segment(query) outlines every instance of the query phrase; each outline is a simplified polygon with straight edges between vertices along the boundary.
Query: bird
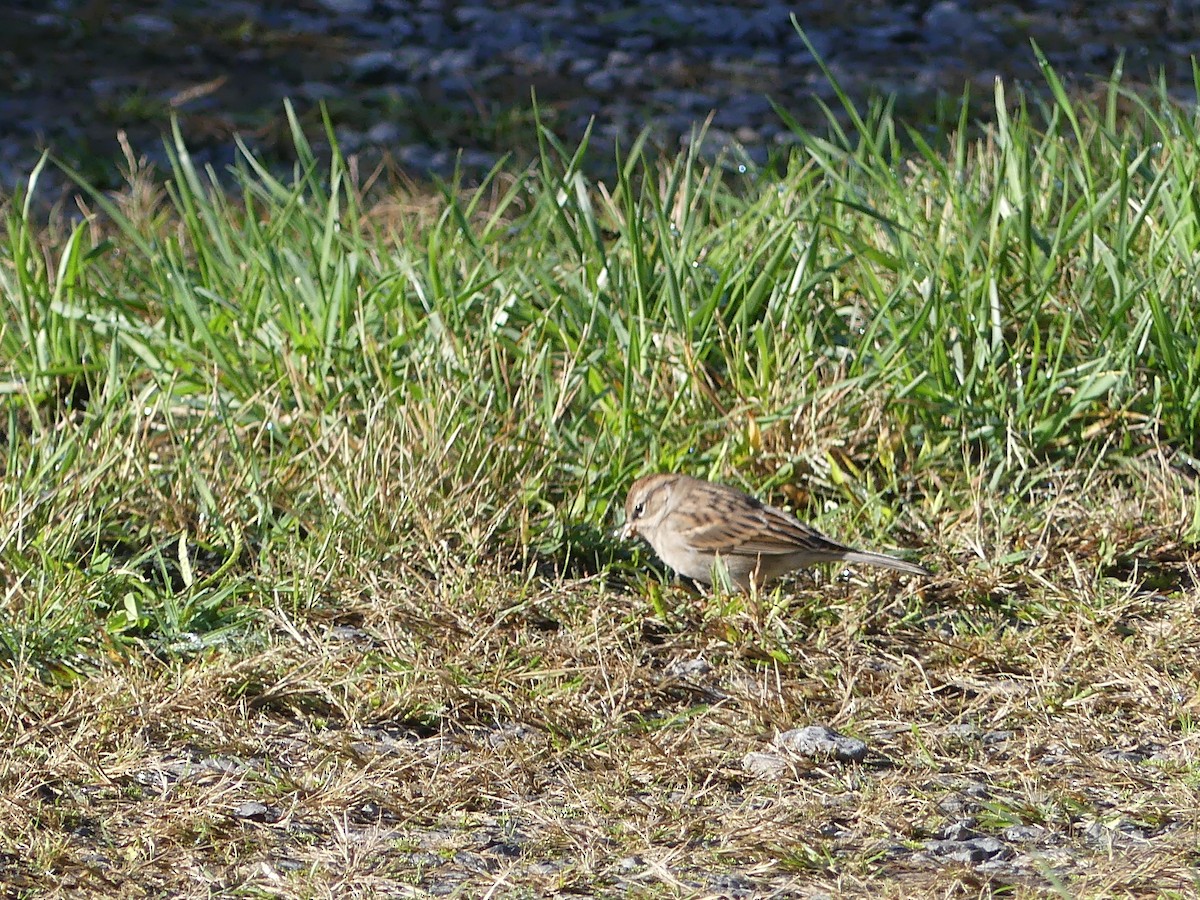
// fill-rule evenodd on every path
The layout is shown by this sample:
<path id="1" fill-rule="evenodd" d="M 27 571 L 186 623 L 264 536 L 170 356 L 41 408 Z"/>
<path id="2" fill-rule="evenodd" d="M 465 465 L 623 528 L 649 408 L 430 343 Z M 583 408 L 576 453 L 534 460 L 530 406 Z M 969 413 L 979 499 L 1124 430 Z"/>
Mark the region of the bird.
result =
<path id="1" fill-rule="evenodd" d="M 675 473 L 662 472 L 640 477 L 631 487 L 625 503 L 625 523 L 615 534 L 626 541 L 639 536 L 647 541 L 660 559 L 676 573 L 706 585 L 712 585 L 720 563 L 733 585 L 747 592 L 796 569 L 822 562 L 864 563 L 924 577 L 931 574 L 925 567 L 881 553 L 859 550 L 832 540 L 787 512 L 732 487 Z"/>

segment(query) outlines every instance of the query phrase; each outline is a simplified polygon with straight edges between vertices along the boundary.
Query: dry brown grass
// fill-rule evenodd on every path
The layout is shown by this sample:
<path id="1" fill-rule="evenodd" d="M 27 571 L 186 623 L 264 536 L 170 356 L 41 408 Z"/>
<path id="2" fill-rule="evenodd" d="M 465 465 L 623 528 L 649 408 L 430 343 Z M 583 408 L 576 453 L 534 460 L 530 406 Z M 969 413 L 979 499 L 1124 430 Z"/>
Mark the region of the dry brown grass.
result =
<path id="1" fill-rule="evenodd" d="M 1144 524 L 1177 520 L 1185 483 L 1153 458 L 1126 472 L 1057 475 L 1017 518 L 1012 499 L 981 494 L 973 516 L 949 517 L 934 529 L 941 546 L 982 551 L 929 554 L 940 573 L 930 583 L 806 577 L 754 605 L 668 590 L 666 619 L 654 616 L 647 599 L 652 583 L 560 578 L 537 566 L 445 560 L 438 573 L 391 557 L 367 566 L 333 551 L 308 573 L 321 587 L 311 599 L 263 613 L 268 638 L 175 663 L 132 654 L 65 688 L 47 686 L 30 672 L 10 672 L 3 711 L 6 746 L 0 766 L 4 814 L 0 875 L 10 896 L 534 896 L 571 893 L 647 896 L 1044 896 L 1102 897 L 1185 896 L 1195 889 L 1198 671 L 1194 663 L 1200 627 L 1194 558 L 1165 528 Z M 746 752 L 766 749 L 776 731 L 819 722 L 865 739 L 871 752 L 863 764 L 799 761 L 781 781 L 753 777 L 741 765 Z M 978 835 L 1001 835 L 1012 825 L 1041 826 L 1040 839 L 1006 842 L 1009 857 L 993 867 L 938 858 L 925 844 L 962 820 Z M 1015 547 L 1028 553 L 1026 562 L 996 562 Z M 1102 546 L 1140 548 L 1104 559 Z M 1126 489 L 1131 477 L 1142 481 L 1136 502 Z"/>

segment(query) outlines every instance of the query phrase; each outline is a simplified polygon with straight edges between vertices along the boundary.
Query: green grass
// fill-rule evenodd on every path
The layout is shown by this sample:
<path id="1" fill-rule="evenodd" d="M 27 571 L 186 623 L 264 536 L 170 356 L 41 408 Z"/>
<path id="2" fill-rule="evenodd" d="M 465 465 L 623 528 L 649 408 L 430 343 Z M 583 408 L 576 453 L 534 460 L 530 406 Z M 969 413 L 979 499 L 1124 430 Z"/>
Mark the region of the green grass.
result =
<path id="1" fill-rule="evenodd" d="M 23 896 L 50 882 L 96 896 L 134 885 L 177 895 L 331 896 L 451 885 L 461 896 L 625 892 L 638 896 L 705 895 L 736 875 L 757 888 L 910 897 L 912 891 L 1127 896 L 1195 887 L 1195 654 L 1200 392 L 1196 117 L 1165 96 L 1126 96 L 1115 76 L 1099 109 L 1071 99 L 1047 67 L 1047 100 L 996 94 L 997 122 L 980 131 L 964 120 L 935 147 L 896 120 L 885 102 L 822 134 L 799 131 L 795 152 L 768 171 L 620 151 L 614 181 L 592 184 L 580 167 L 588 147 L 565 148 L 543 129 L 539 162 L 525 172 L 497 168 L 478 189 L 447 184 L 428 194 L 356 184 L 346 159 L 317 160 L 294 117 L 295 172 L 280 178 L 247 154 L 229 174 L 196 169 L 176 131 L 163 174 L 131 165 L 126 189 L 109 194 L 82 185 L 78 208 L 41 219 L 27 192 L 8 201 L 0 249 L 0 631 L 8 827 L 0 835 L 0 880 Z M 609 537 L 630 481 L 656 468 L 721 479 L 788 505 L 835 536 L 861 545 L 913 547 L 939 574 L 927 583 L 802 577 L 759 598 L 694 597 L 667 585 L 644 549 L 620 547 Z M 981 834 L 1036 823 L 1054 835 L 1021 871 L 922 862 L 908 851 L 968 814 Z M 797 761 L 784 782 L 755 779 L 740 764 L 781 729 L 825 722 L 866 740 L 875 755 L 860 767 Z M 1147 747 L 1145 763 L 1106 761 L 1101 750 Z M 276 810 L 262 823 L 232 815 L 248 799 Z"/>

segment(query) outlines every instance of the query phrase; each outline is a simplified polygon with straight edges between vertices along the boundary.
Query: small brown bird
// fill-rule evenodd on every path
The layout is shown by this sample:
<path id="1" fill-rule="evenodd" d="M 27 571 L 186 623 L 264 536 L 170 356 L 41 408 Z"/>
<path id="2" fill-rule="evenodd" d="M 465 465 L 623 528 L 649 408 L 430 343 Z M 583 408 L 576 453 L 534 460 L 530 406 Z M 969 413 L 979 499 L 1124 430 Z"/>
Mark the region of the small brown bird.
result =
<path id="1" fill-rule="evenodd" d="M 768 505 L 743 492 L 727 486 L 672 473 L 656 473 L 637 480 L 631 488 L 625 504 L 626 524 L 616 533 L 625 540 L 639 535 L 647 540 L 659 558 L 679 574 L 705 584 L 713 583 L 715 565 L 719 559 L 733 584 L 744 592 L 801 567 L 823 562 L 864 563 L 919 575 L 931 574 L 921 566 L 880 553 L 857 550 L 834 541 L 784 511 Z"/>

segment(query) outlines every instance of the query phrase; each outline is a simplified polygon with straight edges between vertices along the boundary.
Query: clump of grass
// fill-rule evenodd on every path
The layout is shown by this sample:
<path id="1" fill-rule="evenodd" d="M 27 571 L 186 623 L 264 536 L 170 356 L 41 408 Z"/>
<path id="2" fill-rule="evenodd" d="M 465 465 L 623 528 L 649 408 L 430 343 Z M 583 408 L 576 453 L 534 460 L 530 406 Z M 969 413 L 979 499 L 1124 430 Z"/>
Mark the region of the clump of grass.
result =
<path id="1" fill-rule="evenodd" d="M 129 189 L 110 195 L 81 184 L 79 215 L 39 226 L 28 191 L 7 203 L 1 258 L 0 642 L 12 745 L 0 773 L 17 807 L 9 840 L 13 885 L 64 872 L 89 892 L 151 870 L 165 891 L 282 885 L 299 896 L 457 878 L 469 894 L 503 885 L 508 875 L 455 856 L 510 844 L 511 877 L 543 889 L 715 890 L 712 873 L 758 873 L 763 889 L 876 890 L 891 877 L 946 887 L 912 852 L 946 823 L 943 800 L 972 787 L 979 829 L 1038 823 L 1057 834 L 1040 875 L 1010 876 L 1014 894 L 1069 880 L 1083 894 L 1142 890 L 1153 866 L 1161 888 L 1189 884 L 1196 677 L 1180 660 L 1193 644 L 1197 364 L 1193 119 L 1165 96 L 1125 98 L 1115 77 L 1102 110 L 1071 102 L 1048 68 L 1049 99 L 1011 104 L 997 85 L 998 122 L 974 139 L 965 120 L 938 150 L 896 121 L 885 103 L 822 136 L 797 130 L 796 152 L 775 171 L 728 169 L 693 152 L 649 162 L 637 145 L 620 156 L 612 183 L 591 184 L 574 149 L 541 130 L 539 164 L 521 173 L 496 168 L 478 188 L 444 184 L 433 197 L 371 195 L 336 149 L 321 161 L 293 115 L 296 168 L 285 178 L 246 154 L 232 173 L 196 169 L 177 131 L 162 182 L 129 158 Z M 689 597 L 644 576 L 647 560 L 607 537 L 631 478 L 651 468 L 678 468 L 771 494 L 846 539 L 921 545 L 941 575 L 922 588 L 800 579 L 754 604 Z M 803 766 L 788 785 L 753 781 L 739 763 L 774 731 L 815 719 L 857 732 L 880 754 L 872 767 L 838 772 Z M 1095 753 L 1129 744 L 1156 746 L 1134 770 L 1095 765 Z M 1097 833 L 1119 844 L 1133 829 L 1147 841 L 1141 854 L 1095 856 Z M 1012 736 L 989 743 L 945 730 L 955 721 Z M 98 869 L 73 836 L 117 855 Z M 170 818 L 155 844 L 129 839 Z M 209 873 L 183 883 L 195 859 Z"/>

